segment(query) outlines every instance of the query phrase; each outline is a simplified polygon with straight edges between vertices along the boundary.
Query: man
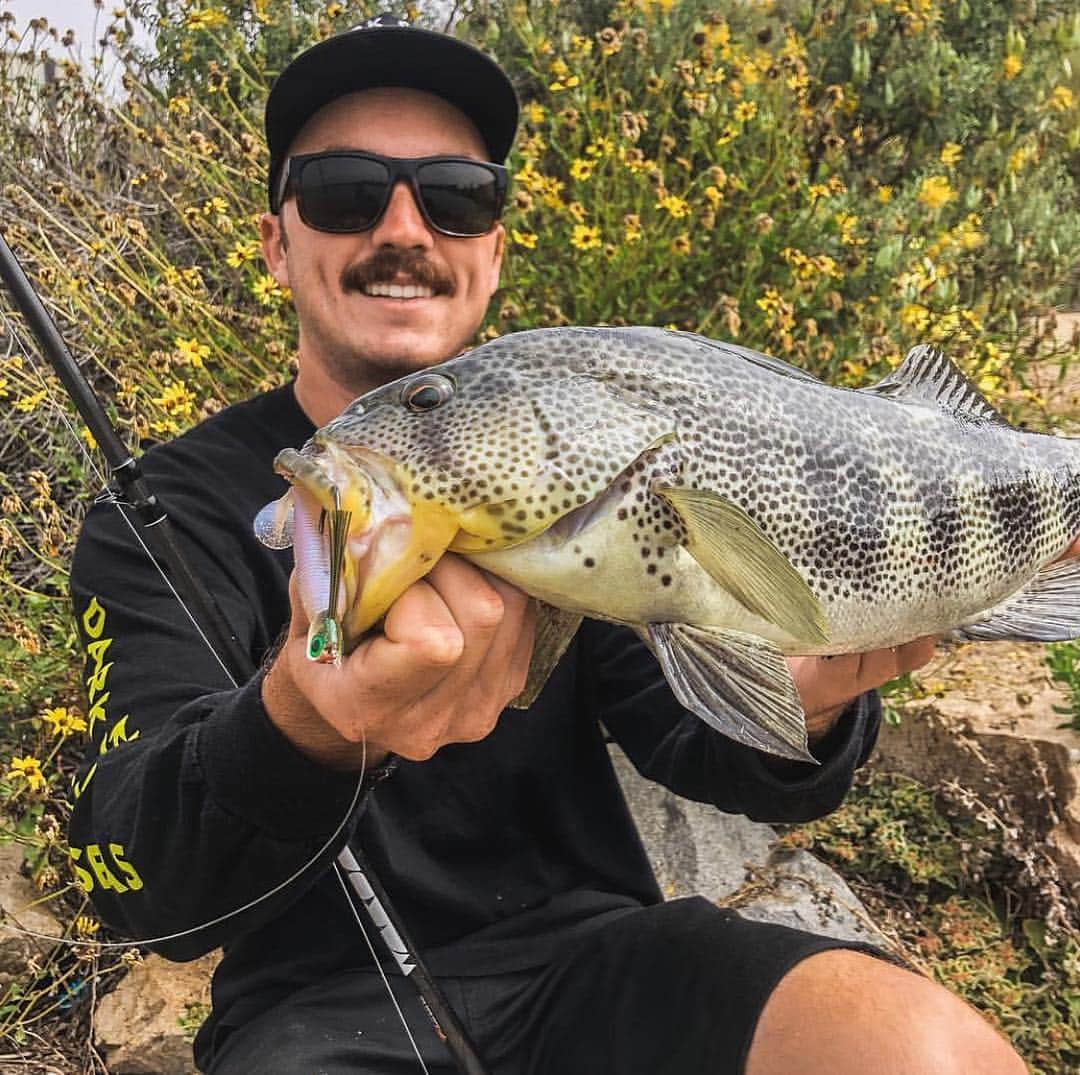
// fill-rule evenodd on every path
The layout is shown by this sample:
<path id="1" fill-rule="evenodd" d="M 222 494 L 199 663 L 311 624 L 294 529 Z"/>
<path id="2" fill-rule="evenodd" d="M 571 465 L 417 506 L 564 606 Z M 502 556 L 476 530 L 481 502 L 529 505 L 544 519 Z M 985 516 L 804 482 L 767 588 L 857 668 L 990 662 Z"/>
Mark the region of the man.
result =
<path id="1" fill-rule="evenodd" d="M 504 233 L 485 189 L 512 141 L 518 105 L 506 75 L 470 46 L 384 18 L 310 48 L 280 76 L 267 102 L 271 207 L 261 224 L 264 258 L 277 281 L 291 289 L 299 318 L 299 371 L 294 383 L 223 412 L 145 458 L 145 470 L 243 645 L 264 671 L 232 688 L 112 510 L 91 511 L 73 564 L 72 591 L 85 642 L 96 747 L 83 773 L 70 833 L 77 871 L 105 919 L 178 960 L 225 945 L 226 955 L 214 982 L 214 1011 L 195 1043 L 199 1066 L 213 1074 L 412 1071 L 415 1061 L 330 865 L 346 838 L 364 850 L 493 1071 L 551 1073 L 882 1072 L 1022 1072 L 1024 1065 L 980 1017 L 939 987 L 865 949 L 741 919 L 700 899 L 663 904 L 608 761 L 601 722 L 642 772 L 691 797 L 773 821 L 811 818 L 836 807 L 873 742 L 880 708 L 868 689 L 928 658 L 930 642 L 857 658 L 793 661 L 820 766 L 781 762 L 724 739 L 678 706 L 651 658 L 629 631 L 587 622 L 530 712 L 502 711 L 522 686 L 532 645 L 533 611 L 525 594 L 449 555 L 393 605 L 380 632 L 335 668 L 306 659 L 306 622 L 290 586 L 291 554 L 264 549 L 250 534 L 254 513 L 283 490 L 270 465 L 278 449 L 300 443 L 362 391 L 460 352 L 473 338 L 498 280 Z M 429 1071 L 455 1070 L 400 979 L 395 984 Z"/>

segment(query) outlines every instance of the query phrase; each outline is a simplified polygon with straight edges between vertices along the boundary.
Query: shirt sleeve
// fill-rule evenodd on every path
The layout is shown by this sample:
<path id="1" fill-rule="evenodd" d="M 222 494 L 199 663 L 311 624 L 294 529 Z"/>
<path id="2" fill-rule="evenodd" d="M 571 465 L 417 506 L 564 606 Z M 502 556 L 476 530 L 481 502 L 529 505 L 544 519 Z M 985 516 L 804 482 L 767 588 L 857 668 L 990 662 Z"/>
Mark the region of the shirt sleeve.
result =
<path id="1" fill-rule="evenodd" d="M 172 959 L 191 959 L 276 916 L 321 876 L 349 833 L 351 807 L 359 793 L 357 776 L 330 771 L 298 752 L 270 721 L 261 703 L 261 673 L 234 687 L 209 646 L 201 637 L 115 505 L 103 502 L 90 510 L 78 543 L 71 572 L 72 603 L 86 657 L 85 670 L 90 746 L 76 778 L 69 834 L 74 872 L 104 921 L 135 940 L 172 937 L 152 946 Z M 256 668 L 269 644 L 266 590 L 281 594 L 283 583 L 249 564 L 257 555 L 229 525 L 208 537 L 200 519 L 199 538 L 176 528 L 197 575 L 206 582 Z"/>
<path id="2" fill-rule="evenodd" d="M 678 703 L 646 645 L 629 629 L 587 621 L 583 627 L 585 648 L 595 677 L 597 716 L 640 773 L 688 799 L 710 803 L 727 812 L 744 814 L 757 822 L 801 822 L 820 817 L 837 808 L 849 789 L 856 769 L 866 760 L 876 740 L 882 710 L 876 691 L 861 696 L 843 713 L 830 733 L 811 750 L 819 765 L 775 758 L 724 737 Z"/>

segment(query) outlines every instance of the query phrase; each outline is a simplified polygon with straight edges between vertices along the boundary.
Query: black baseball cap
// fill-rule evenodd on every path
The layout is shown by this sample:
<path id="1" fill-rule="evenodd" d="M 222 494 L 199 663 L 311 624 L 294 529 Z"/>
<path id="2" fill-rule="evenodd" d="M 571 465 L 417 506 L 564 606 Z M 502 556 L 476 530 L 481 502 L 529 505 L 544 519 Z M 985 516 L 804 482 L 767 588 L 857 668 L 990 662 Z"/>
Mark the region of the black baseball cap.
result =
<path id="1" fill-rule="evenodd" d="M 502 163 L 510 152 L 516 132 L 519 108 L 516 92 L 506 73 L 490 56 L 471 45 L 452 36 L 416 27 L 395 16 L 384 14 L 312 46 L 290 62 L 273 83 L 265 107 L 265 131 L 269 150 L 268 191 L 271 211 L 277 211 L 274 201 L 276 185 L 290 145 L 306 122 L 322 107 L 342 95 L 368 88 L 398 86 L 428 91 L 453 104 L 475 124 L 486 144 L 492 162 Z"/>

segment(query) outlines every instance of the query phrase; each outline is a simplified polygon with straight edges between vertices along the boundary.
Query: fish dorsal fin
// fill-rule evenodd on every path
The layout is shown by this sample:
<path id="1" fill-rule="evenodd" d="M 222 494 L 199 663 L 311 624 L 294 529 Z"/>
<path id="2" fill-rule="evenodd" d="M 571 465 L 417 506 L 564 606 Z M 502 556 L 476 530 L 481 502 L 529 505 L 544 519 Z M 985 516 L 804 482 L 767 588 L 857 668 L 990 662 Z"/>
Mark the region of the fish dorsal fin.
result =
<path id="1" fill-rule="evenodd" d="M 709 491 L 657 485 L 653 491 L 668 502 L 684 522 L 688 532 L 687 550 L 707 573 L 750 611 L 802 641 L 822 642 L 827 640 L 825 615 L 819 601 L 802 576 L 762 530 L 739 506 Z"/>
<path id="2" fill-rule="evenodd" d="M 899 367 L 875 385 L 859 390 L 907 403 L 936 407 L 950 414 L 968 421 L 1008 424 L 955 364 L 939 349 L 931 345 L 921 344 L 911 349 Z"/>

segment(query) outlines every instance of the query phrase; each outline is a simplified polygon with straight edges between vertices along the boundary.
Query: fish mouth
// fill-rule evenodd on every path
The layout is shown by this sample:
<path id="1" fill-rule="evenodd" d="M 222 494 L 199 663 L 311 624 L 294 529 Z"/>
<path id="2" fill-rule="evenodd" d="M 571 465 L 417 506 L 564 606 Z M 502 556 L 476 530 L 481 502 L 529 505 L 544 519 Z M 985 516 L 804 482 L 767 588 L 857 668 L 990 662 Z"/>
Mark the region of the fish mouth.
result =
<path id="1" fill-rule="evenodd" d="M 291 539 L 301 602 L 311 624 L 321 631 L 326 622 L 341 640 L 341 652 L 313 658 L 330 660 L 349 652 L 379 623 L 394 602 L 410 586 L 429 572 L 446 550 L 466 555 L 496 551 L 531 541 L 547 532 L 551 541 L 567 541 L 591 523 L 610 495 L 608 489 L 569 510 L 538 519 L 521 497 L 450 505 L 424 491 L 403 466 L 374 450 L 354 444 L 343 445 L 317 433 L 302 450 L 284 449 L 275 460 L 275 471 L 287 479 L 292 487 L 282 505 L 292 511 Z"/>
<path id="2" fill-rule="evenodd" d="M 329 616 L 340 624 L 344 652 L 351 650 L 381 619 L 400 594 L 430 570 L 458 533 L 458 522 L 442 505 L 409 497 L 393 462 L 375 452 L 351 446 L 347 450 L 316 435 L 301 452 L 288 448 L 275 459 L 275 470 L 290 482 L 293 513 L 293 545 L 301 601 L 311 623 Z M 334 565 L 333 528 L 326 524 L 344 511 L 336 600 L 332 574 Z"/>

